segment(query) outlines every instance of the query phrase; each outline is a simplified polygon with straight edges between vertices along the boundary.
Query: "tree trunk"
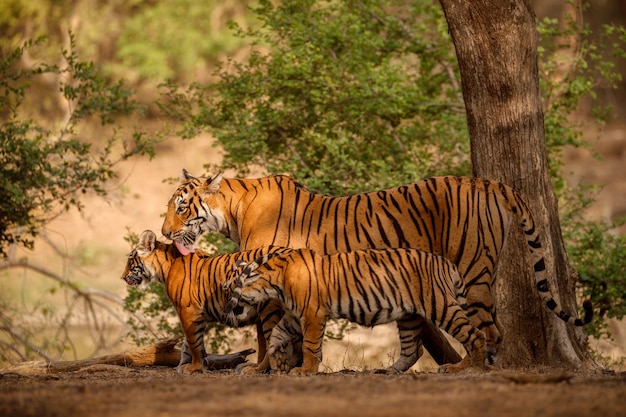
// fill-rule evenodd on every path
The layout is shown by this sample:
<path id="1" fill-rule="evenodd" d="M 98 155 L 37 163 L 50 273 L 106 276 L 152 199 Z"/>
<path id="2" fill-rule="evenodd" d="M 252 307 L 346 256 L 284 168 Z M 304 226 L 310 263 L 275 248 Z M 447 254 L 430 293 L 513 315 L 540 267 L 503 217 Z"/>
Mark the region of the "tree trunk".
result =
<path id="1" fill-rule="evenodd" d="M 568 265 L 560 228 L 556 197 L 549 176 L 545 143 L 544 124 L 538 77 L 537 39 L 535 17 L 528 0 L 440 0 L 455 47 L 459 64 L 470 135 L 474 176 L 498 180 L 510 185 L 520 191 L 533 213 L 535 221 L 542 233 L 551 288 L 556 300 L 569 312 L 576 314 L 575 282 Z M 586 338 L 581 329 L 568 326 L 543 306 L 535 289 L 532 264 L 519 225 L 513 226 L 496 272 L 496 304 L 504 329 L 504 339 L 499 351 L 497 364 L 504 367 L 540 365 L 580 368 L 595 366 L 587 351 Z"/>

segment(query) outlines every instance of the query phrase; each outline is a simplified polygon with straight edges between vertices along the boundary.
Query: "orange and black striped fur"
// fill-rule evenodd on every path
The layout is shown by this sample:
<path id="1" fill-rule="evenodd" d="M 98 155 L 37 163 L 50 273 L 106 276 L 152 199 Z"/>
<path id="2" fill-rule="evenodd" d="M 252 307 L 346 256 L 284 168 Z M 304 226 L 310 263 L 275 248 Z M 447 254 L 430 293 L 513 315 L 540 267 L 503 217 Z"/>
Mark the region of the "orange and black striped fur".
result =
<path id="1" fill-rule="evenodd" d="M 177 311 L 185 337 L 185 344 L 178 371 L 187 374 L 202 370 L 205 353 L 203 339 L 206 322 L 223 322 L 223 311 L 228 298 L 223 289 L 229 274 L 234 273 L 237 261 L 251 262 L 265 253 L 285 251 L 285 249 L 274 247 L 244 252 L 240 252 L 212 257 L 198 252 L 182 256 L 174 244 L 168 244 L 157 241 L 156 236 L 151 230 L 142 232 L 138 245 L 130 254 L 122 276 L 128 285 L 138 286 L 153 281 L 164 283 L 167 294 Z M 283 315 L 281 307 L 275 301 L 259 305 L 257 309 L 249 311 L 250 315 L 241 321 L 239 325 L 257 324 L 259 371 L 266 370 L 265 359 L 266 341 L 273 328 Z"/>
<path id="2" fill-rule="evenodd" d="M 501 329 L 494 302 L 494 272 L 514 217 L 520 222 L 532 257 L 537 290 L 544 301 L 567 322 L 581 324 L 552 304 L 544 261 L 544 250 L 530 210 L 516 191 L 500 182 L 474 178 L 449 176 L 429 178 L 395 188 L 343 197 L 335 197 L 313 194 L 289 176 L 274 176 L 255 179 L 230 179 L 218 174 L 210 178 L 194 177 L 183 171 L 182 182 L 170 199 L 162 230 L 163 235 L 191 247 L 204 232 L 215 232 L 227 236 L 245 250 L 273 245 L 295 248 L 309 248 L 323 254 L 330 254 L 368 248 L 401 247 L 417 248 L 443 256 L 455 263 L 466 285 L 469 317 L 474 325 L 485 333 L 491 362 L 501 341 Z"/>
<path id="3" fill-rule="evenodd" d="M 322 256 L 309 249 L 299 249 L 284 253 L 269 254 L 246 266 L 235 282 L 232 297 L 225 310 L 228 324 L 237 325 L 239 314 L 246 315 L 248 310 L 271 300 L 280 300 L 286 312 L 283 320 L 295 319 L 301 326 L 303 337 L 303 367 L 292 369 L 294 373 L 316 373 L 322 358 L 322 341 L 327 320 L 341 318 L 366 326 L 371 326 L 396 321 L 402 349 L 399 358 L 388 370 L 394 372 L 405 372 L 417 361 L 421 353 L 421 331 L 423 323 L 428 320 L 444 330 L 463 344 L 468 354 L 460 363 L 444 365 L 439 369 L 445 372 L 457 372 L 470 366 L 485 368 L 486 352 L 485 335 L 471 324 L 465 311 L 465 286 L 455 265 L 441 256 L 419 250 L 405 249 L 372 249 Z M 270 340 L 270 346 L 277 341 Z"/>

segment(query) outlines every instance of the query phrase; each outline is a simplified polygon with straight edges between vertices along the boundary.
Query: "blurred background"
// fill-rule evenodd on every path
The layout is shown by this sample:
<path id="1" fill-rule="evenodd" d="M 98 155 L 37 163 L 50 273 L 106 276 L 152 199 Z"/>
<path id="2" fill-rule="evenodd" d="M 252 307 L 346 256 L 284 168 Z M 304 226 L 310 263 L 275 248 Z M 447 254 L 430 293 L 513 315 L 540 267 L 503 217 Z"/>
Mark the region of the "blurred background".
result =
<path id="1" fill-rule="evenodd" d="M 98 189 L 86 187 L 80 195 L 80 211 L 73 203 L 54 212 L 38 230 L 32 249 L 20 244 L 7 244 L 0 273 L 0 364 L 32 359 L 74 359 L 106 354 L 165 337 L 177 324 L 171 311 L 161 316 L 146 309 L 128 308 L 128 289 L 120 277 L 134 237 L 148 228 L 160 235 L 162 216 L 183 167 L 194 175 L 213 174 L 213 169 L 224 168 L 227 175 L 259 175 L 276 170 L 254 159 L 224 165 L 224 154 L 232 156 L 233 149 L 225 150 L 208 129 L 186 130 L 189 120 L 163 108 L 169 104 L 178 111 L 185 107 L 170 94 L 163 98 L 172 82 L 179 86 L 207 85 L 224 80 L 223 73 L 237 73 L 237 63 L 247 63 L 256 51 L 272 51 L 272 38 L 254 43 L 250 35 L 236 36 L 237 30 L 261 28 L 268 21 L 249 9 L 267 2 L 216 0 L 210 2 L 137 0 L 94 1 L 0 0 L 0 52 L 4 61 L 11 63 L 2 72 L 4 79 L 44 63 L 58 69 L 28 80 L 28 93 L 20 104 L 20 116 L 36 120 L 41 126 L 91 145 L 92 159 L 97 159 L 111 142 L 111 176 L 105 176 Z M 591 193 L 593 200 L 580 213 L 587 221 L 612 222 L 626 214 L 626 97 L 623 80 L 617 78 L 614 85 L 594 84 L 589 98 L 583 96 L 567 117 L 580 125 L 580 146 L 563 146 L 561 175 L 570 188 L 583 184 L 596 186 Z M 372 329 L 354 328 L 344 334 L 346 329 L 339 325 L 333 330 L 338 339 L 328 341 L 325 364 L 330 369 L 374 367 L 391 364 L 397 351 L 397 339 L 393 325 Z M 58 86 L 79 84 L 66 81 L 68 74 L 58 70 L 68 66 L 60 51 L 76 51 L 77 59 L 93 66 L 76 67 L 77 72 L 97 71 L 98 83 L 89 84 L 90 91 L 122 82 L 141 111 L 114 114 L 115 122 L 105 124 L 93 114 L 75 116 L 78 99 L 63 92 Z M 619 0 L 596 0 L 585 9 L 559 0 L 532 1 L 538 19 L 560 19 L 569 12 L 596 34 L 607 24 L 622 25 L 626 19 L 626 4 Z M 611 367 L 621 368 L 626 351 L 626 336 L 623 322 L 607 317 L 606 324 L 611 336 L 592 339 L 592 346 Z M 215 346 L 219 353 L 255 344 L 249 332 L 228 332 L 229 343 Z M 602 124 L 595 123 L 593 100 L 613 107 L 614 117 Z M 317 191 L 352 192 L 353 188 L 323 188 L 313 174 L 292 174 Z M 44 34 L 47 38 L 10 61 L 12 51 Z M 455 147 L 460 165 L 449 168 L 462 172 L 468 149 Z M 0 113 L 3 124 L 12 119 L 10 99 Z M 407 2 L 397 2 L 389 9 L 401 18 Z M 139 152 L 125 152 L 124 140 L 136 147 L 150 143 Z M 614 71 L 621 76 L 625 71 L 624 62 L 616 59 Z M 363 191 L 377 189 L 377 181 L 364 181 Z M 621 237 L 625 228 L 618 227 L 607 232 Z M 433 366 L 426 359 L 416 366 L 426 370 Z M 202 107 L 200 102 L 189 102 L 188 108 Z M 416 171 L 408 174 L 418 179 L 423 173 Z M 105 109 L 95 100 L 91 108 Z M 73 126 L 73 132 L 64 132 L 64 126 Z M 580 50 L 568 48 L 573 56 Z M 445 26 L 438 29 L 445 38 Z"/>

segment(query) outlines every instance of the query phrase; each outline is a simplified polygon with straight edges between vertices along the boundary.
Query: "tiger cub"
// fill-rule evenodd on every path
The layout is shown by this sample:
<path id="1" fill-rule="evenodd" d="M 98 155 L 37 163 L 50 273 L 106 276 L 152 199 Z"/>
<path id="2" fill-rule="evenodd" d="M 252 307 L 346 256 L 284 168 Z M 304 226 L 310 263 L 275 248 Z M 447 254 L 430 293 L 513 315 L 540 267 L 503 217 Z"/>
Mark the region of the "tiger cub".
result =
<path id="1" fill-rule="evenodd" d="M 128 285 L 137 286 L 154 281 L 162 282 L 178 314 L 186 338 L 178 369 L 178 373 L 189 374 L 202 370 L 205 353 L 203 338 L 206 322 L 223 322 L 223 311 L 228 299 L 223 290 L 224 284 L 229 274 L 235 270 L 237 261 L 251 262 L 265 253 L 279 253 L 287 250 L 283 248 L 273 247 L 212 257 L 199 252 L 191 253 L 183 256 L 175 244 L 168 244 L 157 241 L 155 233 L 147 229 L 141 235 L 138 244 L 129 255 L 122 277 Z M 249 315 L 237 324 L 242 326 L 256 323 L 259 347 L 258 352 L 259 364 L 248 372 L 256 373 L 266 370 L 269 358 L 266 358 L 266 340 L 283 313 L 280 307 L 275 301 L 261 303 L 255 308 L 248 311 Z"/>
<path id="2" fill-rule="evenodd" d="M 485 335 L 471 324 L 465 311 L 465 287 L 455 264 L 440 256 L 417 249 L 391 249 L 363 250 L 324 256 L 308 249 L 299 249 L 284 253 L 269 254 L 244 267 L 240 275 L 234 281 L 232 296 L 225 309 L 226 321 L 231 325 L 239 325 L 239 316 L 245 316 L 247 310 L 274 299 L 279 300 L 286 311 L 283 321 L 292 320 L 299 322 L 303 336 L 303 364 L 290 372 L 302 374 L 317 372 L 322 358 L 322 342 L 327 320 L 341 318 L 366 326 L 371 326 L 396 321 L 399 331 L 401 350 L 399 358 L 387 371 L 392 372 L 405 372 L 416 362 L 421 354 L 421 331 L 425 320 L 431 321 L 461 342 L 468 353 L 458 364 L 445 364 L 440 367 L 441 372 L 457 372 L 470 367 L 484 369 L 487 354 Z M 278 342 L 270 340 L 270 345 Z"/>

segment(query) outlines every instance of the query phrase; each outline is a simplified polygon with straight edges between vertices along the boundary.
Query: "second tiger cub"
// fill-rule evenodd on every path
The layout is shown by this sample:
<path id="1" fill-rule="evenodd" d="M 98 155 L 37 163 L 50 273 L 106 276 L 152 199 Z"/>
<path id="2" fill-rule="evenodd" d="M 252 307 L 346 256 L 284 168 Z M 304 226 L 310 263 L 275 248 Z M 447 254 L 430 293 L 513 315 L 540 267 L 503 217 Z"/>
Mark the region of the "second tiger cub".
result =
<path id="1" fill-rule="evenodd" d="M 303 334 L 303 367 L 292 369 L 293 373 L 316 373 L 322 358 L 322 343 L 327 319 L 343 318 L 365 326 L 370 326 L 397 321 L 401 346 L 400 358 L 388 369 L 394 372 L 404 372 L 416 362 L 421 354 L 421 330 L 424 320 L 430 320 L 462 343 L 468 354 L 460 363 L 442 365 L 440 372 L 457 372 L 470 366 L 485 369 L 486 345 L 484 333 L 471 325 L 463 306 L 465 302 L 465 287 L 455 265 L 441 256 L 418 250 L 405 248 L 365 250 L 322 256 L 309 249 L 299 249 L 279 254 L 268 254 L 245 266 L 233 285 L 232 296 L 225 310 L 226 321 L 235 326 L 239 317 L 245 317 L 247 309 L 273 298 L 281 301 L 286 312 L 282 320 L 298 322 Z M 275 340 L 269 344 L 281 343 Z"/>

